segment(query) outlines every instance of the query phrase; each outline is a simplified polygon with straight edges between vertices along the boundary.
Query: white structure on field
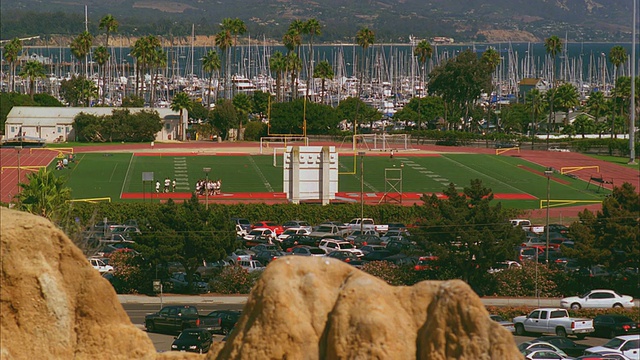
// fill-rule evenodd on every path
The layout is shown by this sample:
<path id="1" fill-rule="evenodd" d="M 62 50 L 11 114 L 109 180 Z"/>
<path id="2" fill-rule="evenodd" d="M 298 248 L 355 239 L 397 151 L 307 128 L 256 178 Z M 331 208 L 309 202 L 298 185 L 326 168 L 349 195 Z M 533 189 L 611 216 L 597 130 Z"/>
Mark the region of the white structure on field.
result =
<path id="1" fill-rule="evenodd" d="M 298 204 L 302 200 L 321 200 L 323 205 L 329 204 L 330 200 L 335 199 L 335 195 L 338 190 L 338 155 L 334 146 L 287 146 L 286 150 L 283 155 L 283 188 L 290 202 Z"/>

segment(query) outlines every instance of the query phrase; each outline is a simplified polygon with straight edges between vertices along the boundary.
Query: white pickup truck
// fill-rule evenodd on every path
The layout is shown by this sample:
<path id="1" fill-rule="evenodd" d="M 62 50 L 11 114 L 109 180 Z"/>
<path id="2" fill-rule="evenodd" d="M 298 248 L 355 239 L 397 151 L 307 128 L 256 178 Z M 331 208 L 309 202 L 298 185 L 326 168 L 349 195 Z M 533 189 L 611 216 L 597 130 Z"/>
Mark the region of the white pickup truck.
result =
<path id="1" fill-rule="evenodd" d="M 566 309 L 554 308 L 540 308 L 534 310 L 526 316 L 519 316 L 514 318 L 513 322 L 515 326 L 515 331 L 517 335 L 523 335 L 526 333 L 554 333 L 558 336 L 565 337 L 568 335 L 575 335 L 578 339 L 582 339 L 594 331 L 593 320 L 584 318 L 571 318 Z"/>
<path id="2" fill-rule="evenodd" d="M 388 230 L 388 225 L 376 225 L 373 219 L 369 218 L 353 218 L 346 226 L 351 230 L 374 230 L 379 233 L 386 233 Z"/>

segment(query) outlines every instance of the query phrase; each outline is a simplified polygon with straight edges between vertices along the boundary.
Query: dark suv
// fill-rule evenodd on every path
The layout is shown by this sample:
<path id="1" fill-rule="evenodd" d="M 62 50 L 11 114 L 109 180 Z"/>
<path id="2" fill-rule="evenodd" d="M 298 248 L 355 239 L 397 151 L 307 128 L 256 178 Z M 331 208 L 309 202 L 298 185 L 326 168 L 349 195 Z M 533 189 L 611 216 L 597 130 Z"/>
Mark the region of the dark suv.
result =
<path id="1" fill-rule="evenodd" d="M 230 220 L 236 225 L 240 225 L 244 230 L 248 232 L 251 231 L 252 226 L 249 220 L 247 219 L 241 218 L 237 218 L 235 217 Z"/>
<path id="2" fill-rule="evenodd" d="M 217 310 L 207 314 L 204 318 L 202 316 L 203 324 L 207 324 L 207 326 L 211 331 L 226 335 L 235 325 L 239 319 L 241 315 L 241 311 L 229 310 Z"/>

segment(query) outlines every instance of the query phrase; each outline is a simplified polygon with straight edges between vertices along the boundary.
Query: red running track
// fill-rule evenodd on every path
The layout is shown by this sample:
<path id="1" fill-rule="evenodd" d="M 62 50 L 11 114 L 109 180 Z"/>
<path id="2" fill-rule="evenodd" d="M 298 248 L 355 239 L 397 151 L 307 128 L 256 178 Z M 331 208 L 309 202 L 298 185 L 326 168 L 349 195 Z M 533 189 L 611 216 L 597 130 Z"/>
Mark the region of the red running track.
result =
<path id="1" fill-rule="evenodd" d="M 32 171 L 23 168 L 19 172 L 17 168 L 3 169 L 0 175 L 0 201 L 7 203 L 12 201 L 14 195 L 19 192 L 18 181 L 26 182 L 26 175 Z M 20 167 L 31 166 L 47 166 L 57 157 L 58 151 L 36 150 L 30 151 L 30 148 L 23 148 L 20 152 Z M 18 151 L 13 148 L 0 148 L 0 163 L 1 167 L 11 166 L 18 167 Z M 21 179 L 17 178 L 20 172 Z"/>

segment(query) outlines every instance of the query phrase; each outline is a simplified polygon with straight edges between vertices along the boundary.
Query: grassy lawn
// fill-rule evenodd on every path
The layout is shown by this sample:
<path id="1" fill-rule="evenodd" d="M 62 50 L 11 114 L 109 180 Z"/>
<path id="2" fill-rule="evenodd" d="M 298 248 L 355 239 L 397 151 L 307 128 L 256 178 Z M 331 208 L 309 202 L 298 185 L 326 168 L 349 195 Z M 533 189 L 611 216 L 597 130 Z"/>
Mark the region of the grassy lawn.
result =
<path id="1" fill-rule="evenodd" d="M 209 179 L 221 179 L 223 192 L 229 193 L 248 192 L 282 192 L 283 168 L 273 166 L 273 157 L 269 155 L 243 156 L 134 156 L 130 154 L 119 154 L 86 153 L 77 155 L 76 163 L 69 169 L 56 172 L 67 177 L 74 198 L 110 197 L 115 201 L 119 200 L 122 192 L 143 192 L 142 172 L 153 172 L 153 178 L 160 181 L 162 185 L 165 178 L 176 179 L 178 192 L 192 192 L 197 180 L 205 178 L 203 167 L 210 167 Z M 480 178 L 484 185 L 498 194 L 528 194 L 541 199 L 546 199 L 547 179 L 542 173 L 545 169 L 516 157 L 504 157 L 480 154 L 449 154 L 435 157 L 422 157 L 398 156 L 393 159 L 381 156 L 364 157 L 364 175 L 365 192 L 383 192 L 392 190 L 385 182 L 385 169 L 401 170 L 403 192 L 442 192 L 452 181 L 459 190 L 469 185 L 471 179 Z M 550 183 L 551 199 L 574 200 L 602 200 L 605 193 L 586 190 L 584 182 L 556 174 Z M 346 155 L 339 158 L 339 192 L 360 192 L 360 160 Z M 505 206 L 526 209 L 539 207 L 539 200 L 505 200 Z M 154 186 L 146 186 L 145 192 L 154 191 Z M 386 172 L 397 178 L 401 172 Z"/>
<path id="2" fill-rule="evenodd" d="M 585 154 L 596 159 L 597 159 L 609 162 L 627 167 L 632 168 L 638 169 L 638 164 L 632 165 L 628 164 L 629 160 L 629 156 L 625 157 L 619 157 L 613 156 L 603 155 Z"/>

